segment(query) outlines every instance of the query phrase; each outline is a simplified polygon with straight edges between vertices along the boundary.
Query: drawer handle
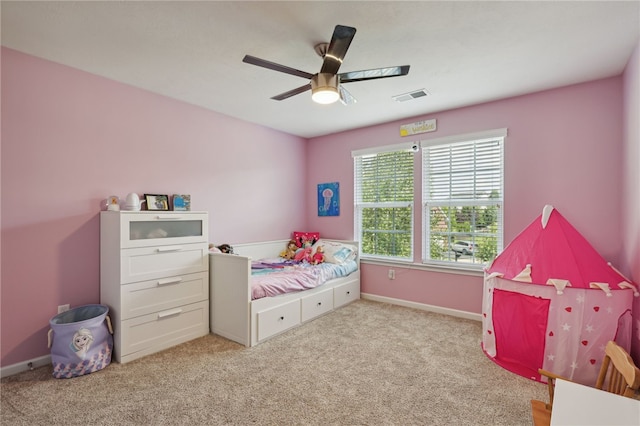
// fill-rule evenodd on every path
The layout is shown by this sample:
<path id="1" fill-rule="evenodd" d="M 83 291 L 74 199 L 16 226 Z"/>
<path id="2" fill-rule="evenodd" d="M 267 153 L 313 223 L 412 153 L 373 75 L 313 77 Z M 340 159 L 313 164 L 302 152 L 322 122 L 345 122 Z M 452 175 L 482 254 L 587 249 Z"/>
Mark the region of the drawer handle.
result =
<path id="1" fill-rule="evenodd" d="M 346 294 L 349 295 L 350 295 L 350 291 L 347 291 Z"/>
<path id="2" fill-rule="evenodd" d="M 160 319 L 168 317 L 177 315 L 183 312 L 181 308 L 177 308 L 177 309 L 172 310 L 158 313 L 158 319 Z"/>
<path id="3" fill-rule="evenodd" d="M 181 246 L 167 246 L 165 247 L 159 247 L 156 249 L 158 253 L 159 252 L 165 252 L 180 251 L 184 248 Z"/>
<path id="4" fill-rule="evenodd" d="M 317 304 L 318 307 L 322 305 L 321 301 L 320 303 L 319 301 Z"/>
<path id="5" fill-rule="evenodd" d="M 172 220 L 178 220 L 182 219 L 182 216 L 166 215 L 158 215 L 157 214 L 156 219 L 163 220 L 169 219 Z"/>
<path id="6" fill-rule="evenodd" d="M 281 321 L 285 320 L 284 319 L 284 316 L 282 316 L 278 319 Z"/>
<path id="7" fill-rule="evenodd" d="M 164 285 L 180 283 L 182 280 L 181 276 L 176 278 L 171 278 L 160 280 L 158 280 L 157 285 L 160 286 L 164 286 Z"/>

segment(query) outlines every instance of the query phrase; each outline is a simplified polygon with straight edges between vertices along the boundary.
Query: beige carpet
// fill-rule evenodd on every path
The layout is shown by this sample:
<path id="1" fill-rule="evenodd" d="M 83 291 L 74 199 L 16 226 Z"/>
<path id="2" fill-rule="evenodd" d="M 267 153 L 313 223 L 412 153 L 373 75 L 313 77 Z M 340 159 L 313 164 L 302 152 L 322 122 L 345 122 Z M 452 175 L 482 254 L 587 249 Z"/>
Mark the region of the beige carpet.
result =
<path id="1" fill-rule="evenodd" d="M 370 301 L 360 300 L 255 347 L 247 348 L 214 335 L 210 335 L 124 365 L 113 363 L 102 371 L 72 379 L 53 379 L 50 366 L 3 379 L 1 383 L 1 421 L 7 425 L 213 425 L 229 424 L 306 425 L 531 425 L 529 399 L 546 397 L 546 386 L 513 374 L 497 366 L 484 355 L 480 347 L 481 323 Z"/>

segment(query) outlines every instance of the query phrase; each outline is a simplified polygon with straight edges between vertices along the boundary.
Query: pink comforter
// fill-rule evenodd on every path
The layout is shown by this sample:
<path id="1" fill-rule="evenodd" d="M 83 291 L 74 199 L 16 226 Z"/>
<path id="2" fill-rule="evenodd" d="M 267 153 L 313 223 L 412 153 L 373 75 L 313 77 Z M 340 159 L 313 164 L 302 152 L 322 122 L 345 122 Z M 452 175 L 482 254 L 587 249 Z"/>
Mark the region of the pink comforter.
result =
<path id="1" fill-rule="evenodd" d="M 355 261 L 350 261 L 342 264 L 335 264 L 325 263 L 318 265 L 311 265 L 307 263 L 296 264 L 278 265 L 274 268 L 255 268 L 252 277 L 252 300 L 256 299 L 305 290 L 317 287 L 331 279 L 346 276 L 357 270 L 357 265 Z M 260 264 L 265 265 L 264 261 L 261 261 Z"/>

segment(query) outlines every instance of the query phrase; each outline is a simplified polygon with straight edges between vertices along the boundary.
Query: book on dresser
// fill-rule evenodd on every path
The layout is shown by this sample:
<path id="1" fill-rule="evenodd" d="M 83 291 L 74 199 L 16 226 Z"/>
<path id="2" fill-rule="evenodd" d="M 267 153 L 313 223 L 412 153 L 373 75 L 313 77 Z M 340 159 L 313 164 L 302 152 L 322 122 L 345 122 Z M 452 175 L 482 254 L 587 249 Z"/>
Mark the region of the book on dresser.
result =
<path id="1" fill-rule="evenodd" d="M 208 213 L 191 211 L 102 211 L 100 217 L 100 301 L 109 307 L 114 333 L 114 357 L 117 362 L 124 363 L 151 354 L 205 335 L 209 333 L 209 310 Z"/>

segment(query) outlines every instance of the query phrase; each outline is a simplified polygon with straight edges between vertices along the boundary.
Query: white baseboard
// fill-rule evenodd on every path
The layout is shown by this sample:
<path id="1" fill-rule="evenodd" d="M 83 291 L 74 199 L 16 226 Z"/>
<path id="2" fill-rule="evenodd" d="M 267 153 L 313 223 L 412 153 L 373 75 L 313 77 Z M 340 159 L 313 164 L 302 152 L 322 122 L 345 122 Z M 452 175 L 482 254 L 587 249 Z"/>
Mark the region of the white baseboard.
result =
<path id="1" fill-rule="evenodd" d="M 11 376 L 28 370 L 40 367 L 51 364 L 51 355 L 46 355 L 40 357 L 18 363 L 4 367 L 0 368 L 0 378 Z"/>
<path id="2" fill-rule="evenodd" d="M 482 321 L 482 317 L 481 314 L 447 308 L 399 299 L 365 293 L 361 293 L 361 298 L 364 299 L 396 305 L 442 314 L 457 317 L 478 321 Z"/>

